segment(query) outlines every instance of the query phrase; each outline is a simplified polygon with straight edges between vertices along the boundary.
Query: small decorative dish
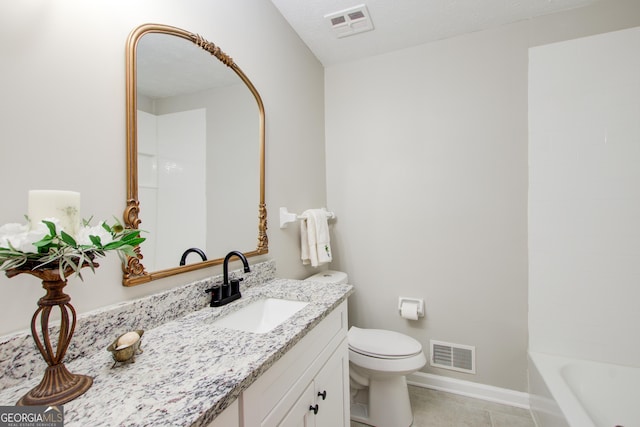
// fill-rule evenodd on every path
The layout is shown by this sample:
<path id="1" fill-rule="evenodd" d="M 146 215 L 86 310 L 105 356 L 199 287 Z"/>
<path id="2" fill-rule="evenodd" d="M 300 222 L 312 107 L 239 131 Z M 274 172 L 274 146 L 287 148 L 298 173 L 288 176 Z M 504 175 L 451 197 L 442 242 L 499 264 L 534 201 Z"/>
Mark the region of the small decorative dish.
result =
<path id="1" fill-rule="evenodd" d="M 135 362 L 135 355 L 144 352 L 141 348 L 141 338 L 145 330 L 136 330 L 125 333 L 119 336 L 107 349 L 112 355 L 114 362 L 112 368 L 116 366 L 116 363 Z"/>

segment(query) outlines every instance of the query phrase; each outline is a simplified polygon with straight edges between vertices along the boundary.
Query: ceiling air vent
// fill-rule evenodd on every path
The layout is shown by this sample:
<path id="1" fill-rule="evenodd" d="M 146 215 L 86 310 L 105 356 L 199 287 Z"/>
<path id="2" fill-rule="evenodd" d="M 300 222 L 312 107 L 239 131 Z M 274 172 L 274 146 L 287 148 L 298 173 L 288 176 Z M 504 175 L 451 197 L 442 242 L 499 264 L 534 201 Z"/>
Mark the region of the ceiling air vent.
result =
<path id="1" fill-rule="evenodd" d="M 338 38 L 344 37 L 371 30 L 374 28 L 367 9 L 365 5 L 360 5 L 352 8 L 329 14 L 324 17 L 328 22 L 330 26 Z"/>
<path id="2" fill-rule="evenodd" d="M 475 347 L 432 340 L 430 340 L 431 354 L 431 366 L 468 373 L 475 374 Z"/>

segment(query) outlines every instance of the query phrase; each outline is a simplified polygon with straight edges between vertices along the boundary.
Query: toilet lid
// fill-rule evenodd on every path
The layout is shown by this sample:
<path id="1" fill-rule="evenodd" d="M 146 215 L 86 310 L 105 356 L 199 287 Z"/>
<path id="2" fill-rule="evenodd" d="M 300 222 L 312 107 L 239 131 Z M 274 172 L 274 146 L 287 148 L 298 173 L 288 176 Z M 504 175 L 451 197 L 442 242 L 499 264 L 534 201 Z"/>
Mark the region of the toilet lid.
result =
<path id="1" fill-rule="evenodd" d="M 362 354 L 380 358 L 392 358 L 407 357 L 415 355 L 422 351 L 422 347 L 419 341 L 400 333 L 392 331 L 375 329 L 363 329 L 352 326 L 349 330 L 348 335 L 348 340 L 349 346 L 352 350 Z"/>

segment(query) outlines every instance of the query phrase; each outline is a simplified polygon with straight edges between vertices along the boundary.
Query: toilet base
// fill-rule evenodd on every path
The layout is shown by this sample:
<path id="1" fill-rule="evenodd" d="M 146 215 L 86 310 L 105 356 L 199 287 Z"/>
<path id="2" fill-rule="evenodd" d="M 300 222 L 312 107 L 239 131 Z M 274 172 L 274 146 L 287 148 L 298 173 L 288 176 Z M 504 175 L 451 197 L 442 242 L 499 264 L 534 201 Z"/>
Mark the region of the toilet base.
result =
<path id="1" fill-rule="evenodd" d="M 406 376 L 388 376 L 379 378 L 370 378 L 370 385 L 357 393 L 360 395 L 365 394 L 365 398 L 361 399 L 357 398 L 351 405 L 351 420 L 361 423 L 378 427 L 410 427 L 413 421 L 413 417 L 406 380 Z"/>
<path id="2" fill-rule="evenodd" d="M 368 415 L 368 405 L 363 403 L 352 403 L 350 407 L 351 420 L 366 424 L 369 418 Z"/>

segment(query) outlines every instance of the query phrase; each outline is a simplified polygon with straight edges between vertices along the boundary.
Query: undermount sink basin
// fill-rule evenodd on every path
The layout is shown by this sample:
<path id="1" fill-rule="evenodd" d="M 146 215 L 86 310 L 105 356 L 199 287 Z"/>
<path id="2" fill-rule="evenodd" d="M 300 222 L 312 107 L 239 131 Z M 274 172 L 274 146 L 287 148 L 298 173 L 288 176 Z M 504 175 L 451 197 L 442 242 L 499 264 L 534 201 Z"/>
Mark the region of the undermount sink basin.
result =
<path id="1" fill-rule="evenodd" d="M 214 325 L 231 329 L 256 333 L 267 333 L 288 319 L 308 304 L 308 302 L 297 301 L 274 298 L 267 298 L 258 300 L 220 319 L 213 322 Z"/>

